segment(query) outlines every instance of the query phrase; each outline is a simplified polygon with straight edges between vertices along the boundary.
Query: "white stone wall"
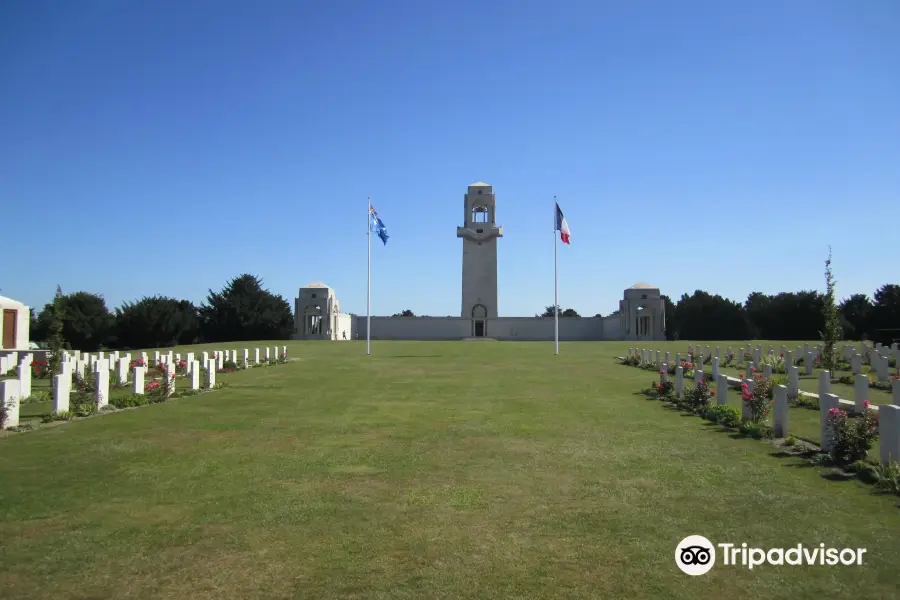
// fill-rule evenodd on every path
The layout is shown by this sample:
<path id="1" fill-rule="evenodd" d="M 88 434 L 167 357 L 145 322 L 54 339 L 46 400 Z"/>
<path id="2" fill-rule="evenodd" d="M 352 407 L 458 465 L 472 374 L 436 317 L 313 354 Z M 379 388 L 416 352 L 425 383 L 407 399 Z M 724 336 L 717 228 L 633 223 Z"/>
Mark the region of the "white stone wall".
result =
<path id="1" fill-rule="evenodd" d="M 472 320 L 459 317 L 373 317 L 371 319 L 371 339 L 394 340 L 457 340 L 473 336 Z M 550 341 L 554 339 L 554 319 L 531 317 L 502 317 L 487 320 L 486 338 L 513 341 Z M 619 340 L 618 316 L 602 318 L 559 317 L 560 341 Z M 355 333 L 363 340 L 366 335 L 366 316 L 355 316 Z"/>
<path id="2" fill-rule="evenodd" d="M 355 319 L 353 315 L 346 313 L 339 313 L 336 317 L 336 321 L 337 325 L 334 339 L 340 341 L 349 340 L 353 340 L 353 322 Z"/>
<path id="3" fill-rule="evenodd" d="M 394 340 L 456 340 L 470 336 L 470 320 L 457 317 L 395 317 L 371 316 L 371 339 Z M 366 339 L 366 315 L 356 316 L 356 329 L 360 339 Z"/>

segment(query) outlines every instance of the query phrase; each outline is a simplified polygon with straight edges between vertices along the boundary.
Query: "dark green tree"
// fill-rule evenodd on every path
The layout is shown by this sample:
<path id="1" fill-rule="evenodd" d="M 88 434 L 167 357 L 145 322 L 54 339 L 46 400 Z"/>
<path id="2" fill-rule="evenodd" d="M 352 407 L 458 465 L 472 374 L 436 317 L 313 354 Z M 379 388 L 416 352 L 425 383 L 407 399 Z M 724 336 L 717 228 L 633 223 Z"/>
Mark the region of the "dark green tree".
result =
<path id="1" fill-rule="evenodd" d="M 415 313 L 411 310 L 407 309 L 399 313 L 397 313 L 391 316 L 398 317 L 415 317 Z"/>
<path id="2" fill-rule="evenodd" d="M 60 286 L 58 286 L 52 303 L 48 305 L 49 310 L 46 329 L 47 333 L 46 337 L 48 353 L 48 369 L 49 373 L 54 374 L 59 373 L 62 359 L 62 352 L 65 346 L 64 331 L 65 309 L 64 297 Z M 33 321 L 37 322 L 36 317 Z"/>
<path id="3" fill-rule="evenodd" d="M 102 295 L 81 291 L 66 295 L 58 288 L 56 297 L 52 303 L 46 305 L 38 315 L 36 327 L 39 333 L 46 332 L 46 338 L 49 344 L 54 335 L 52 327 L 56 326 L 54 319 L 62 319 L 62 333 L 66 347 L 88 352 L 97 351 L 106 344 L 114 330 L 114 317 L 107 308 Z"/>
<path id="4" fill-rule="evenodd" d="M 199 331 L 199 319 L 197 308 L 189 301 L 159 296 L 143 297 L 135 303 L 124 303 L 116 312 L 117 345 L 121 348 L 152 348 L 191 344 L 196 342 Z"/>
<path id="5" fill-rule="evenodd" d="M 674 311 L 674 334 L 678 339 L 695 340 L 750 339 L 751 328 L 742 306 L 719 295 L 713 295 L 698 289 L 691 295 L 684 294 L 676 305 Z"/>
<path id="6" fill-rule="evenodd" d="M 251 274 L 242 274 L 227 283 L 220 293 L 210 290 L 206 302 L 198 308 L 201 321 L 201 331 L 206 342 L 289 339 L 293 329 L 293 317 L 290 306 L 283 297 L 273 294 L 262 287 L 262 280 Z"/>
<path id="7" fill-rule="evenodd" d="M 900 337 L 900 285 L 894 284 L 885 284 L 874 293 L 874 305 L 872 311 L 872 334 L 874 340 L 887 344 Z"/>
<path id="8" fill-rule="evenodd" d="M 853 339 L 865 339 L 871 336 L 871 329 L 873 314 L 873 304 L 869 297 L 865 294 L 854 294 L 840 302 L 838 307 L 839 315 L 845 324 L 845 337 Z"/>
<path id="9" fill-rule="evenodd" d="M 570 308 L 564 309 L 559 308 L 559 316 L 564 317 L 578 317 L 580 316 L 575 310 Z M 536 316 L 541 317 L 554 317 L 556 308 L 553 304 L 549 306 L 545 307 L 544 313 Z"/>

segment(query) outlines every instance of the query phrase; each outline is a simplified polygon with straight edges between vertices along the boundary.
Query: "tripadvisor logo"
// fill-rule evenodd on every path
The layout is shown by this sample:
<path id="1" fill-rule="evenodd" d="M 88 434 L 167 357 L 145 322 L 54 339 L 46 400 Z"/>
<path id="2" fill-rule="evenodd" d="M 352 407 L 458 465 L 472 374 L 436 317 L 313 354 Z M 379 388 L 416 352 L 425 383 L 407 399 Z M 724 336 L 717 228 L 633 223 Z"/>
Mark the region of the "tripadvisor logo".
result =
<path id="1" fill-rule="evenodd" d="M 714 567 L 719 556 L 721 566 L 754 568 L 763 565 L 788 565 L 793 566 L 806 565 L 810 566 L 863 565 L 863 555 L 868 551 L 863 548 L 839 548 L 826 547 L 823 542 L 816 546 L 808 547 L 801 544 L 787 548 L 764 548 L 748 547 L 748 543 L 724 543 L 714 544 L 704 536 L 690 535 L 682 540 L 677 546 L 675 552 L 675 562 L 679 569 L 686 574 L 693 576 L 703 575 Z"/>

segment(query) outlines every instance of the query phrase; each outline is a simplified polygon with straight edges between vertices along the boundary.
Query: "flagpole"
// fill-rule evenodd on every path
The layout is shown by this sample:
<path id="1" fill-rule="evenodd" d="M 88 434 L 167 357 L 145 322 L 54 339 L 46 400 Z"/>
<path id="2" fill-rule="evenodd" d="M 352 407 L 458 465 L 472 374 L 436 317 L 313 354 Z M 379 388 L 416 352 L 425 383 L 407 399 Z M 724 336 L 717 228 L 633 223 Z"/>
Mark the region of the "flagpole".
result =
<path id="1" fill-rule="evenodd" d="M 555 350 L 555 354 L 559 355 L 559 319 L 558 288 L 557 248 L 557 232 L 558 206 L 556 196 L 554 196 L 554 209 L 553 213 L 554 227 L 553 235 L 554 241 L 554 309 L 555 323 L 554 328 Z"/>
<path id="2" fill-rule="evenodd" d="M 371 301 L 371 228 L 372 224 L 371 207 L 371 197 L 368 197 L 367 202 L 367 291 L 367 300 L 366 304 L 367 314 L 366 327 L 367 325 L 366 338 L 366 354 L 371 355 L 370 349 Z"/>

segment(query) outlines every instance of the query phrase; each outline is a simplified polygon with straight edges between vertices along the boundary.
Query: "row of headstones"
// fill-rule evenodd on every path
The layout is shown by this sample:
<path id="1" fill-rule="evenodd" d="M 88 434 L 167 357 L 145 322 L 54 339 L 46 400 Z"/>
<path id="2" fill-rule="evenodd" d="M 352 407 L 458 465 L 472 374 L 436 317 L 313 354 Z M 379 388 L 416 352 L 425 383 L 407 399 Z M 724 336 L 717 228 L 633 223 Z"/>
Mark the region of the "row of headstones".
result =
<path id="1" fill-rule="evenodd" d="M 889 361 L 891 355 L 895 356 L 897 373 L 900 374 L 900 344 L 896 343 L 889 347 L 883 346 L 879 343 L 872 347 L 863 344 L 859 350 L 854 346 L 845 344 L 842 348 L 841 353 L 844 359 L 850 361 L 852 374 L 860 374 L 864 358 L 868 360 L 879 381 L 884 382 L 891 380 Z"/>
<path id="2" fill-rule="evenodd" d="M 861 373 L 863 356 L 868 356 L 879 382 L 889 382 L 891 378 L 888 360 L 891 353 L 897 356 L 896 370 L 900 375 L 900 345 L 895 343 L 892 347 L 884 347 L 879 344 L 874 348 L 863 346 L 862 353 L 857 353 L 855 347 L 845 345 L 842 351 L 845 357 L 850 357 L 852 374 L 857 375 Z M 815 356 L 820 355 L 821 345 L 811 346 L 807 343 L 796 349 L 796 356 L 805 356 L 804 365 L 805 375 L 812 375 Z M 659 366 L 663 361 L 659 350 L 655 350 L 655 361 L 651 350 L 629 348 L 629 356 L 638 356 L 643 364 L 655 363 Z M 688 346 L 688 356 L 694 355 L 698 363 L 702 364 L 711 355 L 710 346 L 694 348 L 692 344 Z M 796 364 L 795 353 L 782 345 L 781 350 L 786 371 Z M 749 351 L 754 359 L 747 367 L 752 368 L 762 362 L 763 353 L 761 344 Z M 712 359 L 715 375 L 718 376 L 718 365 L 720 357 L 720 347 L 715 347 L 715 355 Z M 727 347 L 725 357 L 735 357 L 732 347 Z M 768 356 L 775 356 L 774 346 L 768 345 Z M 745 350 L 742 346 L 737 355 L 741 361 L 745 354 Z M 671 364 L 669 360 L 670 352 L 665 352 L 665 362 Z M 681 356 L 679 352 L 676 356 L 676 363 L 681 365 Z"/>
<path id="3" fill-rule="evenodd" d="M 892 386 L 893 404 L 878 406 L 879 418 L 880 456 L 881 462 L 900 461 L 900 380 L 894 380 Z M 839 399 L 837 395 L 830 393 L 830 373 L 823 370 L 820 374 L 820 389 L 819 404 L 821 449 L 826 452 L 831 449 L 832 442 L 828 425 L 828 416 L 831 409 L 847 409 L 846 402 Z M 773 430 L 776 437 L 784 438 L 788 436 L 788 409 L 789 387 L 784 385 L 776 385 L 773 391 Z M 716 394 L 717 404 L 726 405 L 728 401 L 729 379 L 724 375 L 718 375 L 715 379 L 717 386 Z M 684 377 L 683 368 L 679 364 L 675 371 L 675 395 L 680 398 L 684 391 Z M 862 412 L 867 409 L 858 395 L 853 408 L 856 412 Z M 742 402 L 742 419 L 750 418 L 750 408 L 748 403 Z M 752 393 L 755 383 L 753 377 L 739 382 L 747 385 L 748 391 Z M 667 365 L 663 364 L 660 373 L 660 383 L 667 382 Z M 703 380 L 704 372 L 697 368 L 694 372 L 694 384 Z"/>
<path id="4" fill-rule="evenodd" d="M 84 356 L 80 352 L 73 354 L 65 353 L 60 364 L 60 373 L 54 375 L 52 385 L 53 414 L 68 412 L 74 375 L 83 380 L 85 367 L 89 364 L 95 383 L 95 404 L 98 409 L 108 405 L 110 384 L 110 372 L 116 364 L 120 384 L 127 384 L 131 357 L 129 353 L 118 357 L 118 351 L 106 358 L 102 352 L 95 355 L 88 354 Z M 5 427 L 11 428 L 19 425 L 19 401 L 31 395 L 32 356 L 26 353 L 18 366 L 16 379 L 0 381 L 0 402 L 4 402 L 8 411 Z M 206 388 L 215 388 L 216 370 L 221 370 L 228 354 L 231 361 L 236 362 L 237 350 L 224 350 L 216 353 L 203 352 L 201 360 L 194 360 L 194 353 L 187 353 L 185 358 L 186 378 L 190 379 L 192 391 L 201 389 L 200 381 L 201 365 L 207 370 Z M 168 381 L 167 392 L 170 396 L 175 390 L 177 366 L 182 362 L 181 355 L 171 352 L 161 355 L 157 350 L 154 354 L 154 360 L 165 372 Z M 148 356 L 145 351 L 141 355 L 142 364 L 130 368 L 133 394 L 145 394 L 145 376 L 148 370 Z M 248 365 L 249 349 L 243 349 L 244 367 Z M 255 363 L 260 363 L 260 348 L 254 348 Z M 264 349 L 266 362 L 270 361 L 272 355 L 268 347 Z M 287 347 L 282 346 L 281 358 L 286 358 Z M 278 357 L 278 346 L 270 350 Z"/>
<path id="5" fill-rule="evenodd" d="M 865 402 L 870 401 L 868 375 L 857 373 L 854 380 L 854 409 L 861 412 Z M 655 364 L 662 370 L 667 370 L 671 353 L 665 352 L 664 361 L 660 351 L 655 351 L 655 361 L 652 351 L 641 350 L 638 355 L 642 364 Z M 790 397 L 795 397 L 800 393 L 799 382 L 799 367 L 790 364 L 786 368 L 787 380 L 787 392 Z M 819 399 L 831 393 L 831 373 L 826 370 L 819 371 L 818 392 Z M 720 374 L 719 357 L 714 356 L 711 363 L 711 373 L 714 381 L 718 381 Z M 764 363 L 761 375 L 767 379 L 771 378 L 773 374 L 772 364 Z M 807 375 L 812 375 L 812 361 L 805 361 L 805 371 Z M 747 368 L 747 375 L 749 375 L 755 367 L 755 363 L 750 361 Z M 676 353 L 676 365 L 680 366 L 682 362 L 680 353 Z M 786 359 L 791 351 L 785 353 Z M 747 379 L 752 381 L 752 375 Z"/>

